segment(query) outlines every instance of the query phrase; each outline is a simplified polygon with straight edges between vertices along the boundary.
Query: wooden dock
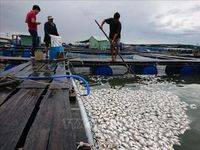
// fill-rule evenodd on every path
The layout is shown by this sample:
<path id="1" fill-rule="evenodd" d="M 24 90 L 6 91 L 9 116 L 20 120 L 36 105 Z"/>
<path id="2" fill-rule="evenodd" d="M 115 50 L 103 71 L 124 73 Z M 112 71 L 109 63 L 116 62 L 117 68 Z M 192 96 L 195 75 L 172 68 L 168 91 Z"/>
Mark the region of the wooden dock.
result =
<path id="1" fill-rule="evenodd" d="M 162 59 L 146 60 L 127 59 L 124 59 L 124 63 L 119 57 L 115 62 L 110 61 L 112 60 L 107 58 L 103 59 L 97 59 L 99 58 L 91 59 L 82 59 L 78 58 L 80 59 L 71 59 L 70 62 L 73 66 L 86 67 L 102 65 L 125 65 L 125 62 L 128 65 L 173 65 L 171 66 L 176 65 L 200 65 L 200 59 L 187 59 L 189 60 L 174 59 L 166 60 Z"/>
<path id="2" fill-rule="evenodd" d="M 114 62 L 111 61 L 111 58 L 74 58 L 66 59 L 66 61 L 70 61 L 70 62 L 73 66 L 77 66 L 81 67 L 88 66 L 86 67 L 101 65 L 125 65 L 126 62 L 127 65 L 170 65 L 174 66 L 181 65 L 200 65 L 200 59 L 195 58 L 191 58 L 179 57 L 172 56 L 169 58 L 166 56 L 159 54 L 155 55 L 156 56 L 152 55 L 148 57 L 153 57 L 158 59 L 143 59 L 145 60 L 137 59 L 128 59 L 124 58 L 125 64 L 119 57 L 118 57 L 116 61 Z M 30 58 L 16 57 L 4 57 L 0 56 L 0 62 L 23 62 L 27 62 L 31 60 Z M 53 59 L 51 60 L 41 60 L 41 62 L 56 62 L 58 61 Z M 144 56 L 147 57 L 146 53 Z M 160 59 L 161 58 L 163 59 Z"/>
<path id="3" fill-rule="evenodd" d="M 47 80 L 40 80 L 36 81 L 26 80 L 19 81 L 19 83 L 14 87 L 5 86 L 0 88 L 0 150 L 12 150 L 16 149 L 31 150 L 72 150 L 77 149 L 77 142 L 83 141 L 87 143 L 87 139 L 81 116 L 79 107 L 77 101 L 70 100 L 69 92 L 72 87 L 69 79 L 51 79 Z M 40 77 L 54 75 L 64 75 L 68 74 L 68 70 L 65 69 L 65 65 L 58 63 L 53 63 L 49 64 L 30 62 L 30 61 L 4 72 L 0 72 L 0 77 L 3 76 L 35 76 Z"/>

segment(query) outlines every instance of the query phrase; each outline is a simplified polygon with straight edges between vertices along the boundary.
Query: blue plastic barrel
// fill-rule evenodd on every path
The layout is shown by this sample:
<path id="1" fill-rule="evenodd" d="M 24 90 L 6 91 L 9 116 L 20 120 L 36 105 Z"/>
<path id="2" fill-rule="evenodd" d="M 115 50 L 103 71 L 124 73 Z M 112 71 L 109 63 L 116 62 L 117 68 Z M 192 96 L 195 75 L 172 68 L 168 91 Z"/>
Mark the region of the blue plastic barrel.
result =
<path id="1" fill-rule="evenodd" d="M 183 66 L 180 70 L 180 74 L 185 75 L 194 74 L 195 72 L 194 67 L 190 66 Z"/>
<path id="2" fill-rule="evenodd" d="M 94 69 L 94 75 L 100 75 L 109 76 L 113 74 L 113 72 L 111 68 L 112 67 L 110 67 L 106 65 L 102 65 L 104 66 L 99 66 Z"/>
<path id="3" fill-rule="evenodd" d="M 135 66 L 131 66 L 131 70 L 133 70 L 135 74 L 144 75 L 150 75 L 157 74 L 157 69 L 155 65 L 133 65 Z"/>
<path id="4" fill-rule="evenodd" d="M 22 57 L 30 57 L 31 55 L 30 56 L 31 51 L 28 49 L 24 49 L 22 53 Z"/>
<path id="5" fill-rule="evenodd" d="M 13 56 L 13 51 L 11 50 L 4 50 L 3 52 L 3 56 Z"/>
<path id="6" fill-rule="evenodd" d="M 195 74 L 197 73 L 198 75 L 198 66 L 194 67 L 196 66 L 166 66 L 166 67 L 165 71 L 167 75 L 188 75 Z"/>
<path id="7" fill-rule="evenodd" d="M 143 70 L 143 74 L 146 75 L 152 75 L 157 74 L 157 70 L 156 66 L 152 65 L 147 65 L 149 66 L 144 66 Z"/>
<path id="8" fill-rule="evenodd" d="M 49 57 L 50 59 L 54 59 L 57 58 L 59 52 L 64 52 L 64 47 L 60 46 L 58 47 L 51 47 L 49 51 Z"/>

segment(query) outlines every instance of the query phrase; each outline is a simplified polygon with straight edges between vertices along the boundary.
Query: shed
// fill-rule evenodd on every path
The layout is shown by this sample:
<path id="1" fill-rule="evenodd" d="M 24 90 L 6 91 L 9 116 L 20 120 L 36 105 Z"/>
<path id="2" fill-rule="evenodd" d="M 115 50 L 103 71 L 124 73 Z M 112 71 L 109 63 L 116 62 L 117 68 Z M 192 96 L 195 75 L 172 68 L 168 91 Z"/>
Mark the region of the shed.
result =
<path id="1" fill-rule="evenodd" d="M 106 38 L 97 36 L 91 36 L 89 40 L 89 48 L 95 49 L 102 50 L 110 49 L 110 44 L 108 40 Z"/>
<path id="2" fill-rule="evenodd" d="M 20 35 L 21 41 L 21 45 L 24 46 L 32 46 L 32 37 L 29 35 Z M 39 37 L 38 40 L 38 46 L 41 46 L 41 37 Z"/>

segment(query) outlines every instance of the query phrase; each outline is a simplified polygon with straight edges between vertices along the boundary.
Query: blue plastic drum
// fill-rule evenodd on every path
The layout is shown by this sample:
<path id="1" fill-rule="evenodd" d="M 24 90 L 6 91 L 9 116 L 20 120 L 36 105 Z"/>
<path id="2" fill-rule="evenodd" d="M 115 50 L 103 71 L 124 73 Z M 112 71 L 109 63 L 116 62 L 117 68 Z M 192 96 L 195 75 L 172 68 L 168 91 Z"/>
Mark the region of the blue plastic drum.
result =
<path id="1" fill-rule="evenodd" d="M 185 75 L 194 74 L 195 73 L 194 68 L 195 67 L 189 66 L 183 66 L 180 70 L 180 74 Z"/>
<path id="2" fill-rule="evenodd" d="M 99 66 L 95 68 L 94 74 L 96 75 L 100 75 L 109 76 L 113 74 L 113 72 L 111 68 L 111 67 L 104 65 L 106 66 Z"/>
<path id="3" fill-rule="evenodd" d="M 22 55 L 22 57 L 30 57 L 31 55 L 30 56 L 31 51 L 28 49 L 24 49 Z"/>
<path id="4" fill-rule="evenodd" d="M 143 65 L 133 65 L 135 66 L 131 66 L 131 70 L 133 70 L 135 74 L 144 75 L 152 75 L 157 74 L 157 70 L 156 66 L 152 65 L 145 65 L 147 66 Z"/>
<path id="5" fill-rule="evenodd" d="M 152 65 L 147 65 L 149 66 L 145 66 L 143 69 L 143 74 L 146 75 L 152 75 L 157 74 L 157 70 L 156 66 Z"/>

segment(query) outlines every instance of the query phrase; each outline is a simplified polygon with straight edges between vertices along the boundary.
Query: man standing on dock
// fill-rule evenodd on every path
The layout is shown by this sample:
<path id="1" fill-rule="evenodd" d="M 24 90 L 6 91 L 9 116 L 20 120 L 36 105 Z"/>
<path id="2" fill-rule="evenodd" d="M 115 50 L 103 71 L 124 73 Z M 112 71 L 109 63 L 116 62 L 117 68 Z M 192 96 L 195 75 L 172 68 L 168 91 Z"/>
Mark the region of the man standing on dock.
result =
<path id="1" fill-rule="evenodd" d="M 32 51 L 31 56 L 34 57 L 34 54 L 39 42 L 38 39 L 37 26 L 41 24 L 41 23 L 36 21 L 36 16 L 40 11 L 40 7 L 37 5 L 35 5 L 33 6 L 31 11 L 27 13 L 26 18 L 26 22 L 28 25 L 28 30 L 30 34 L 32 37 Z"/>
<path id="2" fill-rule="evenodd" d="M 117 56 L 119 52 L 120 46 L 121 30 L 122 26 L 121 28 L 121 22 L 119 21 L 120 17 L 120 15 L 117 11 L 114 15 L 114 18 L 109 18 L 104 20 L 102 23 L 100 28 L 103 29 L 103 25 L 106 23 L 110 25 L 110 31 L 109 36 L 110 40 L 111 48 L 112 61 L 115 61 Z"/>
<path id="3" fill-rule="evenodd" d="M 51 35 L 59 36 L 59 34 L 58 34 L 56 26 L 54 22 L 53 23 L 53 18 L 52 16 L 48 16 L 47 19 L 49 20 L 45 23 L 44 28 L 45 35 L 44 39 L 45 45 L 46 58 L 48 58 L 48 49 L 49 45 L 51 42 L 50 34 Z"/>

